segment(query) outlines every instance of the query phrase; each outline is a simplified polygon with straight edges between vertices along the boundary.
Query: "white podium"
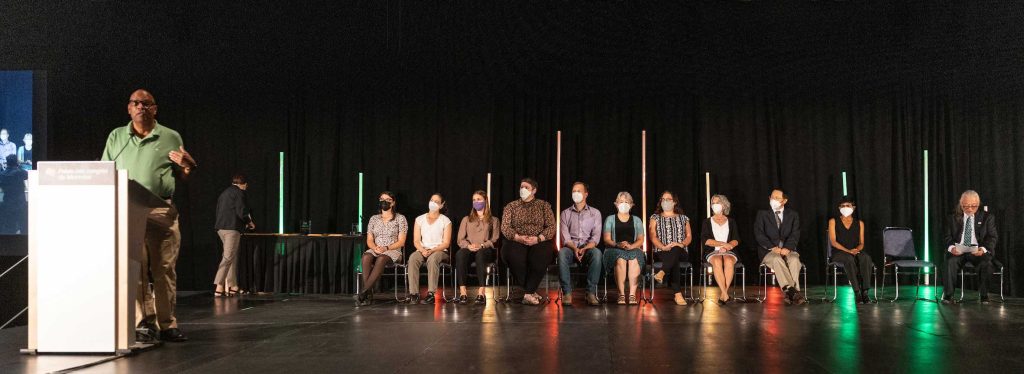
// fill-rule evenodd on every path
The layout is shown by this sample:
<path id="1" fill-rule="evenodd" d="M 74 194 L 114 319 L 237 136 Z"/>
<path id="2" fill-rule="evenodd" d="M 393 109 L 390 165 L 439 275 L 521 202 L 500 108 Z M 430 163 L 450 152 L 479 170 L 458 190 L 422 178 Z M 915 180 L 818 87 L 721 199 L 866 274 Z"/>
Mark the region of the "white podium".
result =
<path id="1" fill-rule="evenodd" d="M 29 281 L 28 346 L 23 353 L 126 353 L 135 348 L 135 310 L 136 288 L 140 277 L 147 213 L 153 208 L 167 204 L 129 178 L 125 170 L 115 171 L 115 162 L 38 162 L 36 171 L 29 171 Z"/>

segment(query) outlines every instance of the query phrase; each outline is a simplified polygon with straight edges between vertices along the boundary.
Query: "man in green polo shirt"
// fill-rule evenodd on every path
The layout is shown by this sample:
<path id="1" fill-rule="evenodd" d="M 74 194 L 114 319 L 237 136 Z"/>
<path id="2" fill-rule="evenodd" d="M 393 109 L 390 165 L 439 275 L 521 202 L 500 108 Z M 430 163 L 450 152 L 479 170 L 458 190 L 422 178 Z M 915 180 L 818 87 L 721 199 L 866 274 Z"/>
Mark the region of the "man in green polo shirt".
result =
<path id="1" fill-rule="evenodd" d="M 180 248 L 180 232 L 178 222 L 178 212 L 171 202 L 175 187 L 175 178 L 186 180 L 196 167 L 196 162 L 189 153 L 185 151 L 181 137 L 176 131 L 161 125 L 156 121 L 157 106 L 152 95 L 145 90 L 139 89 L 132 93 L 127 108 L 131 121 L 127 126 L 115 128 L 109 135 L 101 158 L 106 161 L 115 161 L 117 169 L 127 169 L 129 177 L 168 203 L 169 207 L 155 208 L 148 214 L 143 259 L 144 267 L 137 293 L 136 317 L 142 327 L 152 333 L 160 330 L 160 340 L 178 342 L 188 340 L 178 328 L 175 316 L 176 294 L 176 275 L 175 268 Z M 154 293 L 148 292 L 148 284 L 152 280 Z"/>

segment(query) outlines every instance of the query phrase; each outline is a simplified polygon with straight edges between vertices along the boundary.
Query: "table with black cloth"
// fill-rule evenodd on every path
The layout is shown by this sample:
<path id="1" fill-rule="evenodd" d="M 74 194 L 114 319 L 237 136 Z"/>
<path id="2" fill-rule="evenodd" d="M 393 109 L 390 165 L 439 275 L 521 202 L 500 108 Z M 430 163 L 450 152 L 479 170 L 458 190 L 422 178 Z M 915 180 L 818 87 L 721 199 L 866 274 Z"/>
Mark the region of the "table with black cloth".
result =
<path id="1" fill-rule="evenodd" d="M 240 288 L 253 292 L 294 293 L 353 293 L 355 285 L 354 279 L 355 269 L 359 264 L 358 258 L 365 250 L 365 236 L 342 235 L 254 234 L 242 234 L 238 257 L 237 277 Z"/>

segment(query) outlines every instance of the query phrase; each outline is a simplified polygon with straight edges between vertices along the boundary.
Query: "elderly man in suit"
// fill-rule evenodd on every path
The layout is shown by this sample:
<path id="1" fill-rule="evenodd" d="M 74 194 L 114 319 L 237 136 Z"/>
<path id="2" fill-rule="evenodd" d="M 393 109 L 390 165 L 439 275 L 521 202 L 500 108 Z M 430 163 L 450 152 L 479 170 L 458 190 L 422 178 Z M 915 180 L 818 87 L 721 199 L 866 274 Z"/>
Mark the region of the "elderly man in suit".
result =
<path id="1" fill-rule="evenodd" d="M 807 301 L 800 291 L 799 276 L 802 267 L 797 250 L 800 234 L 800 223 L 798 213 L 785 207 L 789 197 L 780 189 L 774 189 L 770 195 L 770 202 L 771 210 L 760 210 L 755 221 L 754 234 L 759 247 L 759 254 L 762 259 L 762 263 L 770 268 L 775 274 L 778 282 L 782 288 L 785 304 L 803 304 Z"/>
<path id="2" fill-rule="evenodd" d="M 980 300 L 984 304 L 989 303 L 988 290 L 988 283 L 994 272 L 992 263 L 993 253 L 998 241 L 998 237 L 994 215 L 979 210 L 980 196 L 976 191 L 968 190 L 962 193 L 955 213 L 948 218 L 945 233 L 945 242 L 947 246 L 946 263 L 946 273 L 944 278 L 942 304 L 951 304 L 956 285 L 956 278 L 960 271 L 966 263 L 972 263 L 977 269 L 979 275 L 978 284 Z M 972 252 L 963 253 L 957 248 L 956 244 L 977 248 Z"/>

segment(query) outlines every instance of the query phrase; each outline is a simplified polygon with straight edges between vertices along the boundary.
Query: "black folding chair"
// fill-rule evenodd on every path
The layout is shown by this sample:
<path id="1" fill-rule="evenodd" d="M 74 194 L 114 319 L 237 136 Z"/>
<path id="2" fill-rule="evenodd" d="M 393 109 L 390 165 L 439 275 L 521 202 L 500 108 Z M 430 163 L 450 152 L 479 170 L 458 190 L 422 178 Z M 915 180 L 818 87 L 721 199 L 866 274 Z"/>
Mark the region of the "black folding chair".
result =
<path id="1" fill-rule="evenodd" d="M 938 300 L 937 285 L 938 276 L 937 269 L 934 263 L 918 259 L 911 229 L 903 227 L 886 227 L 883 231 L 883 238 L 884 262 L 882 280 L 884 286 L 888 268 L 892 267 L 894 271 L 896 294 L 892 302 L 899 300 L 899 277 L 901 269 L 916 269 L 917 285 L 915 297 L 919 298 L 921 274 L 927 276 L 926 269 L 931 269 L 934 275 L 933 292 L 936 301 Z"/>

